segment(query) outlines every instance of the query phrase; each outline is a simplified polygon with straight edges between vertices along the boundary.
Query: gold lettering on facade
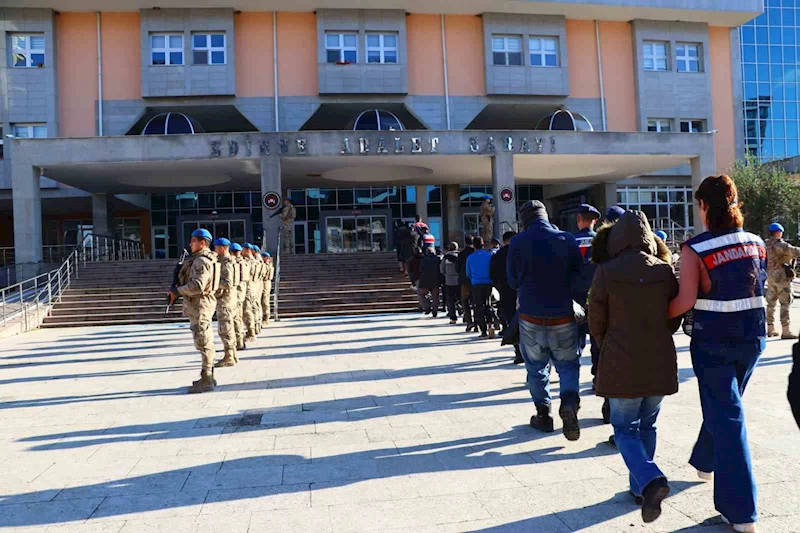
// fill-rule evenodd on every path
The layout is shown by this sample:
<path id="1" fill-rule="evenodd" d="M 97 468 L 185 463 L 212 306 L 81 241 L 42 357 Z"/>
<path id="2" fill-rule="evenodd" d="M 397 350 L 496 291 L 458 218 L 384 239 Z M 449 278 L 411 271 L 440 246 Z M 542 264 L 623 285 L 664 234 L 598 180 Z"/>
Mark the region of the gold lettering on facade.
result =
<path id="1" fill-rule="evenodd" d="M 259 143 L 259 155 L 262 156 L 267 156 L 271 154 L 271 152 L 268 140 L 260 140 Z"/>
<path id="2" fill-rule="evenodd" d="M 351 155 L 352 153 L 351 146 L 350 148 L 349 138 L 346 137 L 343 139 L 343 143 L 342 148 L 340 153 L 344 155 Z"/>
<path id="3" fill-rule="evenodd" d="M 487 138 L 487 143 L 486 152 L 489 153 L 495 153 L 496 151 L 494 140 L 495 139 L 491 136 Z"/>
<path id="4" fill-rule="evenodd" d="M 401 143 L 401 139 L 400 137 L 396 137 L 394 138 L 395 146 L 395 150 L 394 150 L 396 154 L 404 153 L 405 152 L 405 148 Z"/>
<path id="5" fill-rule="evenodd" d="M 282 137 L 279 141 L 279 147 L 280 155 L 287 155 L 288 153 L 288 140 Z"/>
<path id="6" fill-rule="evenodd" d="M 234 156 L 238 155 L 239 147 L 239 143 L 235 140 L 229 140 L 228 143 L 228 155 L 230 156 Z"/>
<path id="7" fill-rule="evenodd" d="M 296 141 L 297 151 L 298 155 L 307 155 L 307 142 L 305 138 L 298 138 L 300 139 L 296 139 Z"/>
<path id="8" fill-rule="evenodd" d="M 551 146 L 550 151 L 551 153 L 555 153 L 556 151 L 556 138 L 553 136 L 551 136 L 550 139 Z"/>
<path id="9" fill-rule="evenodd" d="M 411 140 L 411 153 L 421 153 L 422 151 L 421 143 L 420 142 L 420 138 L 416 137 L 412 137 Z"/>
<path id="10" fill-rule="evenodd" d="M 537 153 L 542 153 L 543 151 L 543 143 L 542 138 L 536 137 L 535 136 L 534 140 L 537 146 Z"/>
<path id="11" fill-rule="evenodd" d="M 369 153 L 369 140 L 365 138 L 361 137 L 363 138 L 359 138 L 359 142 L 360 154 L 364 155 Z"/>
<path id="12" fill-rule="evenodd" d="M 430 146 L 430 153 L 438 153 L 438 149 L 439 139 L 438 137 L 434 137 L 429 140 Z"/>
<path id="13" fill-rule="evenodd" d="M 521 153 L 531 153 L 531 148 L 529 143 L 527 139 L 527 137 L 522 137 L 521 141 L 520 152 Z"/>
<path id="14" fill-rule="evenodd" d="M 246 153 L 247 157 L 252 156 L 252 142 L 249 136 L 247 136 L 245 140 Z"/>
<path id="15" fill-rule="evenodd" d="M 469 142 L 469 149 L 471 153 L 478 153 L 480 150 L 479 142 L 477 137 L 470 137 Z"/>
<path id="16" fill-rule="evenodd" d="M 388 152 L 386 145 L 385 139 L 383 137 L 379 137 L 378 145 L 376 149 L 376 153 L 379 154 L 387 154 Z"/>
<path id="17" fill-rule="evenodd" d="M 213 158 L 217 158 L 221 156 L 221 141 L 216 140 L 214 141 L 210 141 L 211 154 L 209 155 Z"/>
<path id="18" fill-rule="evenodd" d="M 505 152 L 513 152 L 513 138 L 509 136 L 503 138 L 503 148 Z"/>

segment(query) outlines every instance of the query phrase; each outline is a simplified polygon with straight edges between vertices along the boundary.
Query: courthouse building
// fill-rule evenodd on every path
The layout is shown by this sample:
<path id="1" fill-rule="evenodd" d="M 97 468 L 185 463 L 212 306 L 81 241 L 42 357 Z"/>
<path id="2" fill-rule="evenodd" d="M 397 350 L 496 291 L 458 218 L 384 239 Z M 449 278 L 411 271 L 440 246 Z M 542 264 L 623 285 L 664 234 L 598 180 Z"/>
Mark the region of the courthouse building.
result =
<path id="1" fill-rule="evenodd" d="M 0 64 L 0 111 L 4 156 L 0 169 L 0 246 L 15 246 L 17 264 L 41 261 L 43 245 L 73 244 L 88 232 L 142 240 L 152 257 L 175 257 L 198 225 L 215 234 L 276 249 L 280 222 L 267 198 L 290 198 L 297 209 L 292 245 L 297 254 L 391 250 L 394 225 L 420 214 L 441 244 L 479 230 L 479 203 L 488 194 L 496 207 L 495 233 L 516 227 L 516 208 L 528 199 L 544 200 L 556 225 L 572 230 L 577 204 L 589 201 L 602 209 L 615 204 L 644 211 L 657 227 L 678 234 L 694 229 L 691 189 L 705 176 L 725 169 L 744 152 L 739 26 L 761 14 L 763 0 L 554 0 L 495 2 L 484 0 L 377 0 L 215 1 L 212 7 L 188 0 L 167 0 L 157 4 L 135 0 L 5 0 L 0 8 L 3 60 Z"/>

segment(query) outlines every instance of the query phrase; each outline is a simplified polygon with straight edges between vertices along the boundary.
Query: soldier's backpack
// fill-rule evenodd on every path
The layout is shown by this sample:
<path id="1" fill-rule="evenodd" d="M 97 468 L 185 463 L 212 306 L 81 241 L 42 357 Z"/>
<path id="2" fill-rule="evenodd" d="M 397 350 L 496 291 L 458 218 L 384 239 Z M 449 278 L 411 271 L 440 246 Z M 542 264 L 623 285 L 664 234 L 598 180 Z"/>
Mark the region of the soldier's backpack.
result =
<path id="1" fill-rule="evenodd" d="M 252 280 L 251 270 L 249 260 L 245 258 L 242 258 L 239 263 L 241 271 L 241 281 L 246 283 Z"/>
<path id="2" fill-rule="evenodd" d="M 235 289 L 241 282 L 241 262 L 234 260 L 233 263 L 233 274 L 232 287 Z"/>

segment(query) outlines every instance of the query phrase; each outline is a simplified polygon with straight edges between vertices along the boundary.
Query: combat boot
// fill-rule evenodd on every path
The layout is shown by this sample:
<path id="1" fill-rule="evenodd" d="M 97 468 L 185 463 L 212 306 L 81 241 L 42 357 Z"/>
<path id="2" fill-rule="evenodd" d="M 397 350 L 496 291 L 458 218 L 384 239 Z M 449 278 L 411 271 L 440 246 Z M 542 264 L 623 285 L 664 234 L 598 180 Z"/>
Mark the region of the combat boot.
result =
<path id="1" fill-rule="evenodd" d="M 554 430 L 554 422 L 550 413 L 551 410 L 549 405 L 536 405 L 537 410 L 537 414 L 531 417 L 530 422 L 530 426 L 533 428 L 546 433 L 552 433 Z"/>
<path id="2" fill-rule="evenodd" d="M 215 384 L 213 377 L 213 375 L 203 374 L 199 380 L 193 382 L 192 386 L 188 390 L 188 394 L 194 394 L 208 392 L 214 390 Z"/>
<path id="3" fill-rule="evenodd" d="M 768 327 L 768 337 L 775 337 L 779 336 L 779 335 L 776 330 L 774 324 L 769 324 Z"/>
<path id="4" fill-rule="evenodd" d="M 580 437 L 580 428 L 577 415 L 580 405 L 580 399 L 577 393 L 563 393 L 561 401 L 561 405 L 559 411 L 559 415 L 562 419 L 564 436 L 570 441 L 577 441 Z"/>
<path id="5" fill-rule="evenodd" d="M 786 325 L 788 326 L 783 326 L 782 329 L 781 339 L 786 340 L 798 339 L 798 336 L 793 334 L 791 330 L 790 326 Z"/>
<path id="6" fill-rule="evenodd" d="M 233 367 L 236 363 L 235 357 L 235 353 L 231 350 L 226 350 L 224 358 L 216 363 L 214 366 L 216 368 Z"/>

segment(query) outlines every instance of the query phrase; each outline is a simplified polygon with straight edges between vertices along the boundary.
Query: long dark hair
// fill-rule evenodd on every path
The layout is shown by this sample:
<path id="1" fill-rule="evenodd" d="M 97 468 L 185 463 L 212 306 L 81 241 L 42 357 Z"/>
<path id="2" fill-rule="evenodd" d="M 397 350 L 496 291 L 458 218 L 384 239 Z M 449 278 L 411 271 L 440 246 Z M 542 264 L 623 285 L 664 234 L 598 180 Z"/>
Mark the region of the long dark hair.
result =
<path id="1" fill-rule="evenodd" d="M 740 209 L 741 205 L 738 198 L 738 190 L 733 180 L 728 175 L 708 176 L 702 183 L 695 194 L 695 200 L 704 202 L 707 206 L 706 223 L 709 231 L 721 231 L 742 228 L 744 220 Z"/>

